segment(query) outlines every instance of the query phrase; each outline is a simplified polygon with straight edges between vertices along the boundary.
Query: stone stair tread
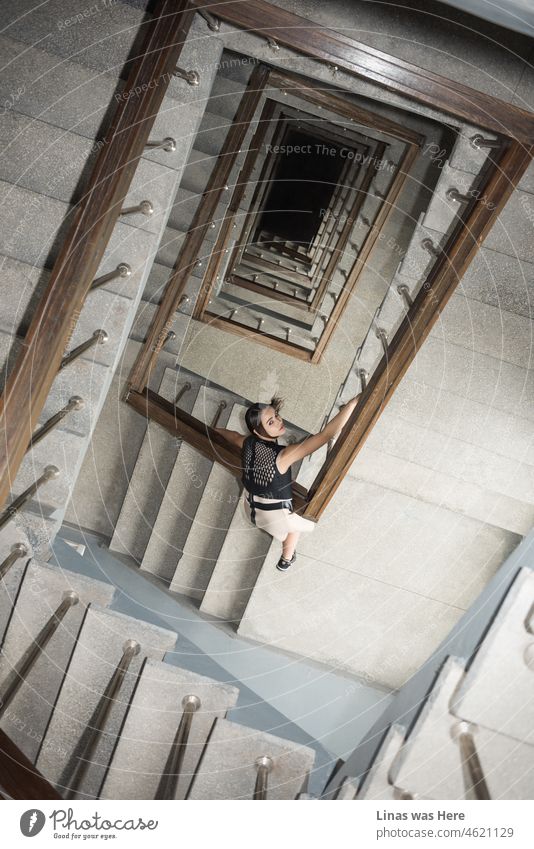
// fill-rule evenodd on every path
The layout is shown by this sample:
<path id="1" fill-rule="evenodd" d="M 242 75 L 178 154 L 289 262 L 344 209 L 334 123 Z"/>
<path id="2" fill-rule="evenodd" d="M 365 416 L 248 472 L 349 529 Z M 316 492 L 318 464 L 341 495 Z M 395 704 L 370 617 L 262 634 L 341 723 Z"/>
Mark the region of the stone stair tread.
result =
<path id="1" fill-rule="evenodd" d="M 129 555 L 139 563 L 141 562 L 153 528 L 176 458 L 180 442 L 154 423 L 149 422 L 146 434 L 140 449 L 109 547 L 113 551 Z M 170 400 L 175 398 L 178 390 L 186 382 L 192 382 L 192 387 L 180 400 L 180 408 L 191 412 L 200 382 L 195 386 L 189 377 L 184 377 L 173 369 L 167 368 L 164 373 L 163 378 L 158 390 L 159 394 Z"/>
<path id="2" fill-rule="evenodd" d="M 187 799 L 252 799 L 257 775 L 255 764 L 257 758 L 266 756 L 272 758 L 273 766 L 268 778 L 267 800 L 293 799 L 305 788 L 308 776 L 313 766 L 315 755 L 314 751 L 304 746 L 299 746 L 268 733 L 259 731 L 222 719 L 218 719 L 211 734 Z"/>
<path id="3" fill-rule="evenodd" d="M 146 338 L 154 316 L 157 309 L 156 305 L 146 301 L 142 301 L 131 329 L 129 338 L 134 341 L 143 342 Z M 163 347 L 164 351 L 177 355 L 180 353 L 183 342 L 191 320 L 189 315 L 182 311 L 174 313 L 171 330 L 176 334 L 176 337 L 167 341 Z"/>
<path id="4" fill-rule="evenodd" d="M 181 182 L 181 187 L 197 194 L 202 194 L 206 187 L 209 178 L 217 162 L 217 158 L 193 149 L 188 161 L 184 169 Z"/>
<path id="5" fill-rule="evenodd" d="M 141 568 L 157 576 L 169 584 L 172 580 L 199 503 L 202 496 L 203 486 L 211 470 L 212 463 L 189 445 L 182 442 L 178 448 L 176 458 L 152 531 L 151 537 L 144 553 Z M 192 415 L 203 421 L 211 421 L 223 396 L 221 390 L 201 386 L 192 409 Z M 224 426 L 230 411 L 227 407 L 220 418 L 219 425 Z"/>
<path id="6" fill-rule="evenodd" d="M 205 591 L 200 606 L 200 611 L 217 617 L 236 625 L 240 622 L 256 580 L 263 565 L 271 544 L 270 538 L 253 527 L 246 516 L 240 500 L 239 501 Z"/>
<path id="7" fill-rule="evenodd" d="M 474 191 L 479 178 L 459 168 L 451 166 L 449 162 L 444 162 L 439 177 L 423 219 L 423 226 L 441 233 L 449 233 L 452 228 L 458 224 L 460 216 L 465 209 L 465 204 L 457 202 L 448 198 L 446 193 L 451 189 L 456 189 L 460 194 L 470 196 L 469 191 Z"/>
<path id="8" fill-rule="evenodd" d="M 230 126 L 229 122 L 219 115 L 209 111 L 209 101 L 203 115 L 195 140 L 195 147 L 196 155 L 205 155 L 218 156 L 222 147 L 227 132 Z"/>
<path id="9" fill-rule="evenodd" d="M 222 76 L 218 75 L 215 79 L 210 93 L 209 110 L 210 112 L 232 120 L 238 108 L 245 89 L 245 85 Z"/>
<path id="10" fill-rule="evenodd" d="M 225 283 L 221 289 L 217 297 L 221 300 L 228 303 L 228 309 L 243 307 L 253 310 L 259 314 L 290 324 L 303 331 L 311 331 L 315 320 L 315 314 L 295 307 L 285 302 L 270 298 L 267 289 L 264 295 L 258 292 L 254 292 L 230 283 Z"/>
<path id="11" fill-rule="evenodd" d="M 76 646 L 72 654 L 62 686 L 36 762 L 38 769 L 61 791 L 70 786 L 73 766 L 76 762 L 76 753 L 80 751 L 80 743 L 98 703 L 121 658 L 125 641 L 132 638 L 140 644 L 140 651 L 133 658 L 123 679 L 121 688 L 113 702 L 103 736 L 99 740 L 94 758 L 89 767 L 79 790 L 84 797 L 93 798 L 97 797 L 139 673 L 146 656 L 161 660 L 165 652 L 173 648 L 177 635 L 171 631 L 114 611 L 107 610 L 96 604 L 91 604 L 87 610 Z"/>
<path id="12" fill-rule="evenodd" d="M 449 658 L 444 665 L 434 686 L 429 695 L 411 732 L 394 763 L 391 772 L 393 780 L 398 787 L 420 798 L 433 799 L 455 799 L 474 798 L 471 792 L 466 790 L 465 782 L 467 775 L 463 770 L 460 748 L 455 736 L 460 721 L 449 712 L 449 706 L 464 675 L 464 667 L 454 658 Z M 531 798 L 534 791 L 534 778 L 532 770 L 533 747 L 526 744 L 519 744 L 513 738 L 476 726 L 473 731 L 475 745 L 491 798 Z"/>
<path id="13" fill-rule="evenodd" d="M 534 707 L 531 700 L 524 698 L 524 694 L 528 692 L 531 680 L 531 669 L 526 662 L 525 653 L 532 642 L 532 624 L 528 630 L 528 616 L 532 614 L 532 607 L 534 595 L 534 574 L 531 569 L 523 568 L 518 573 L 477 653 L 455 695 L 451 707 L 452 712 L 461 718 L 494 731 L 504 733 L 517 740 L 530 744 L 534 744 Z"/>
<path id="14" fill-rule="evenodd" d="M 51 713 L 88 604 L 94 601 L 106 606 L 111 603 L 114 593 L 114 586 L 32 559 L 28 565 L 16 599 L 16 606 L 6 631 L 0 658 L 0 679 L 5 679 L 60 604 L 65 591 L 74 590 L 81 599 L 68 612 L 11 702 L 0 723 L 10 737 L 33 762 L 36 758 L 40 741 Z M 22 727 L 12 720 L 13 716 L 25 717 L 25 723 Z M 29 736 L 25 727 L 31 727 L 35 733 Z"/>
<path id="15" fill-rule="evenodd" d="M 194 521 L 190 528 L 170 586 L 170 590 L 193 598 L 202 599 L 225 539 L 235 508 L 235 504 L 240 498 L 240 486 L 234 475 L 220 464 L 214 463 L 206 480 L 200 501 L 195 512 Z M 226 426 L 228 429 L 242 431 L 244 427 L 244 414 L 246 407 L 241 404 L 233 404 Z"/>
<path id="16" fill-rule="evenodd" d="M 193 717 L 185 755 L 174 798 L 184 799 L 215 719 L 223 716 L 236 704 L 239 693 L 237 688 L 163 662 L 146 659 L 129 708 L 100 796 L 105 799 L 151 799 L 156 797 L 160 777 L 165 770 L 166 763 L 182 714 L 182 700 L 190 694 L 200 697 L 200 707 Z"/>
<path id="17" fill-rule="evenodd" d="M 39 442 L 27 451 L 19 467 L 15 481 L 12 488 L 12 497 L 16 497 L 28 488 L 44 471 L 47 465 L 54 464 L 61 472 L 57 478 L 44 482 L 32 498 L 30 503 L 59 507 L 63 506 L 68 500 L 76 479 L 78 459 L 86 446 L 85 438 L 78 434 L 67 429 L 51 431 Z"/>
<path id="18" fill-rule="evenodd" d="M 291 327 L 289 337 L 290 341 L 308 350 L 313 350 L 315 345 L 311 338 L 304 330 L 294 329 L 294 325 L 283 318 L 279 320 L 269 317 L 263 322 L 262 333 L 287 341 L 287 328 Z M 242 308 L 243 315 L 239 313 L 234 318 L 232 323 L 253 330 L 257 330 L 258 322 L 262 315 L 257 315 L 252 307 Z M 208 307 L 208 315 L 215 316 L 228 319 L 233 309 L 229 309 L 227 300 L 218 296 L 213 298 Z"/>

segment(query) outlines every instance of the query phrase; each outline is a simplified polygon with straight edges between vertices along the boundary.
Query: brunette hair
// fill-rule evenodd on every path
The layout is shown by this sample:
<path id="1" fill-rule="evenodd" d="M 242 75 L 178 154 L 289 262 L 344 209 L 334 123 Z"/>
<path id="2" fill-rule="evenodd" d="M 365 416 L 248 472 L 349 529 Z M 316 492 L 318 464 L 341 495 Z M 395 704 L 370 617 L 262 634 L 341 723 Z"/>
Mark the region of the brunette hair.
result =
<path id="1" fill-rule="evenodd" d="M 273 407 L 276 413 L 278 414 L 283 404 L 283 399 L 275 395 L 268 404 L 262 403 L 256 403 L 247 408 L 245 415 L 245 420 L 248 430 L 253 434 L 255 430 L 259 430 L 265 432 L 261 423 L 261 412 L 268 407 Z"/>

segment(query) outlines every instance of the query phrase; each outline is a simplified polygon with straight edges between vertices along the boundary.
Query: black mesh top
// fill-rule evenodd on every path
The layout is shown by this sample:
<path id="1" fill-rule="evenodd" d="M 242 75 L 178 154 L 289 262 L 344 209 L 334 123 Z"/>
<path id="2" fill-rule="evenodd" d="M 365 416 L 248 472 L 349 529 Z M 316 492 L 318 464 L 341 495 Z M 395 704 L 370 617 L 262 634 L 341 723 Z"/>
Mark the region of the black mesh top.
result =
<path id="1" fill-rule="evenodd" d="M 242 450 L 242 463 L 243 469 L 242 482 L 248 492 L 261 497 L 284 500 L 288 500 L 292 498 L 291 483 L 291 469 L 281 474 L 276 465 L 276 457 L 285 446 L 273 442 L 267 441 L 252 435 L 245 439 Z"/>

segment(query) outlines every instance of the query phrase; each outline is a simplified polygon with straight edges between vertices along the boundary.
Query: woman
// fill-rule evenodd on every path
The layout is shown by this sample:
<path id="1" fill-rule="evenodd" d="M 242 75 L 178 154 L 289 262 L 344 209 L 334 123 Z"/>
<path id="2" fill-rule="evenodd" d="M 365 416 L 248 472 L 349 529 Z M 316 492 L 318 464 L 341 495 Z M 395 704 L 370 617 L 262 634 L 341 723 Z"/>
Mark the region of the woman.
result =
<path id="1" fill-rule="evenodd" d="M 302 442 L 284 446 L 278 444 L 278 438 L 284 434 L 285 426 L 279 414 L 282 404 L 281 398 L 272 398 L 270 404 L 256 403 L 248 408 L 245 415 L 246 424 L 251 435 L 246 437 L 238 432 L 221 428 L 216 428 L 225 438 L 241 450 L 242 458 L 245 512 L 252 523 L 282 543 L 282 554 L 275 567 L 285 572 L 296 559 L 296 547 L 300 534 L 314 530 L 314 523 L 292 511 L 291 466 L 317 450 L 339 434 L 357 404 L 359 395 L 346 404 L 343 408 L 319 433 L 306 437 Z"/>

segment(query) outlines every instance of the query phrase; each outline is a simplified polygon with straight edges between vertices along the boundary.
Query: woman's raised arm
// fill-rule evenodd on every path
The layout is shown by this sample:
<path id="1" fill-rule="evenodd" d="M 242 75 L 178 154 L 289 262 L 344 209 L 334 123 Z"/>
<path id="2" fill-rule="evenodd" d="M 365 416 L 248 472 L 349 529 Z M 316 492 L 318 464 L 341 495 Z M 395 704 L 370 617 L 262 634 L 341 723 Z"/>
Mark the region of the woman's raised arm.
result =
<path id="1" fill-rule="evenodd" d="M 302 442 L 287 446 L 279 454 L 276 461 L 279 471 L 283 474 L 294 463 L 299 461 L 327 443 L 330 439 L 334 438 L 339 434 L 350 417 L 358 402 L 360 396 L 358 395 L 347 403 L 327 424 L 319 433 L 306 437 Z"/>
<path id="2" fill-rule="evenodd" d="M 239 449 L 241 449 L 245 440 L 245 436 L 236 431 L 217 427 L 215 430 L 223 436 L 226 440 Z"/>

